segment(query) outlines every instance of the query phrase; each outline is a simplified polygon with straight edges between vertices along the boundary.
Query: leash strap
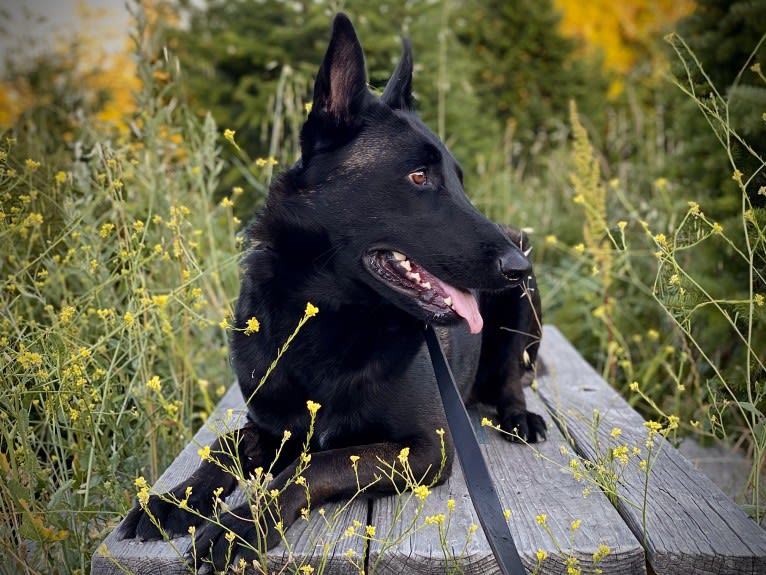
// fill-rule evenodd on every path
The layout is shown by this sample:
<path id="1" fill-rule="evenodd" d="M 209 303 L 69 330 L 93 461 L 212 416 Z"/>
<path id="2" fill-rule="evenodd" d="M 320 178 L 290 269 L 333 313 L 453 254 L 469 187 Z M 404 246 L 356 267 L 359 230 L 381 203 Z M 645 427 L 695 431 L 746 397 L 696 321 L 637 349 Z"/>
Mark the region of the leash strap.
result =
<path id="1" fill-rule="evenodd" d="M 467 412 L 458 390 L 437 335 L 432 326 L 428 325 L 425 332 L 425 336 L 448 423 L 469 493 L 481 525 L 500 569 L 503 575 L 522 575 L 526 573 L 502 511 L 502 507 L 474 432 Z"/>

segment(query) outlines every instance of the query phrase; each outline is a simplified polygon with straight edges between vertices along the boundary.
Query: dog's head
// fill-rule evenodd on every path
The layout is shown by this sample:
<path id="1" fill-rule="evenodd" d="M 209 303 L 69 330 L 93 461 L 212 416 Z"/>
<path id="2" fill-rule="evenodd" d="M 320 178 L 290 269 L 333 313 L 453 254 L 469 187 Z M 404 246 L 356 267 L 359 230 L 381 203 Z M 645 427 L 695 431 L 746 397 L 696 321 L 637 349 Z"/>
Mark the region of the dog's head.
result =
<path id="1" fill-rule="evenodd" d="M 527 257 L 496 224 L 489 221 L 474 208 L 464 193 L 462 170 L 445 145 L 420 120 L 413 109 L 412 82 L 413 63 L 409 42 L 405 40 L 402 58 L 380 98 L 368 91 L 363 51 L 350 20 L 341 13 L 335 17 L 329 46 L 315 81 L 312 107 L 301 133 L 302 158 L 288 174 L 291 192 L 279 194 L 281 218 L 300 223 L 301 228 L 327 240 L 321 268 L 362 286 L 421 320 L 442 324 L 456 323 L 463 317 L 474 334 L 482 329 L 482 319 L 472 290 L 502 289 L 525 281 L 531 269 Z M 283 224 L 281 236 L 290 238 L 294 249 L 307 249 L 296 244 L 298 232 Z"/>

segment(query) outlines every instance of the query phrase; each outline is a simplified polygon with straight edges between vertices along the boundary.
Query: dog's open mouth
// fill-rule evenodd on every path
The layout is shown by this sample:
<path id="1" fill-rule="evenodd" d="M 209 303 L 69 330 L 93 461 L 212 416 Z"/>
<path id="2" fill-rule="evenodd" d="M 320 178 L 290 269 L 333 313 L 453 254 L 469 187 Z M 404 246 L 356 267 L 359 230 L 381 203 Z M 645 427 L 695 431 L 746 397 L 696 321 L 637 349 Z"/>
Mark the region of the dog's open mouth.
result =
<path id="1" fill-rule="evenodd" d="M 368 252 L 365 263 L 368 269 L 384 283 L 397 292 L 410 296 L 436 320 L 446 320 L 457 315 L 465 319 L 472 333 L 479 333 L 484 325 L 476 299 L 472 293 L 454 287 L 441 280 L 421 266 L 400 252 L 391 250 L 373 250 Z"/>

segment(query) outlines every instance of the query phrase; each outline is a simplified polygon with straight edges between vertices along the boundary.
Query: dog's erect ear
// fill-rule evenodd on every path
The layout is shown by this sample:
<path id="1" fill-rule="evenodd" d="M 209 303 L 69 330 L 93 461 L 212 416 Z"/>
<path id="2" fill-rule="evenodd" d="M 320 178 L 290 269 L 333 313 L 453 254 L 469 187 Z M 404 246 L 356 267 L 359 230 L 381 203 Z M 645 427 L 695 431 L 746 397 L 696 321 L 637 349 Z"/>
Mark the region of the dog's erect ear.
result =
<path id="1" fill-rule="evenodd" d="M 413 109 L 412 83 L 413 65 L 411 46 L 409 38 L 404 38 L 404 42 L 402 54 L 400 61 L 395 71 L 387 84 L 385 89 L 381 97 L 381 101 L 393 109 L 398 110 L 409 111 Z"/>
<path id="2" fill-rule="evenodd" d="M 368 96 L 367 81 L 363 51 L 352 24 L 348 17 L 342 13 L 338 13 L 333 22 L 331 39 L 322 64 L 315 80 L 312 112 L 328 116 L 331 122 L 338 126 L 349 126 Z"/>

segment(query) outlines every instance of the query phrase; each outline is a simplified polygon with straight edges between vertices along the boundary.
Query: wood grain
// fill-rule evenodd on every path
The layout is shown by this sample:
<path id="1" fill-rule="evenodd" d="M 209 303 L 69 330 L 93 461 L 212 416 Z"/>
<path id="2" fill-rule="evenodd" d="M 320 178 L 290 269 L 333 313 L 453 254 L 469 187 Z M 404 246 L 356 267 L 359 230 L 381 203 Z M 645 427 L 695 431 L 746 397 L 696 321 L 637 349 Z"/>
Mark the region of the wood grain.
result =
<path id="1" fill-rule="evenodd" d="M 597 566 L 606 574 L 624 574 L 645 573 L 644 550 L 607 499 L 598 490 L 583 498 L 583 485 L 574 480 L 567 467 L 569 459 L 559 449 L 566 442 L 555 426 L 551 426 L 547 442 L 528 446 L 509 443 L 494 430 L 480 425 L 481 418 L 489 413 L 472 410 L 472 419 L 502 504 L 511 511 L 510 529 L 525 566 L 530 571 L 537 566 L 536 552 L 542 549 L 548 556 L 540 565 L 539 574 L 566 574 L 566 561 L 574 559 L 585 574 Z M 486 539 L 479 528 L 469 540 L 467 534 L 470 525 L 479 523 L 468 495 L 460 468 L 456 461 L 452 476 L 446 484 L 434 488 L 419 513 L 410 494 L 373 501 L 372 521 L 379 533 L 400 537 L 406 525 L 422 525 L 428 515 L 447 514 L 447 499 L 456 500 L 449 527 L 440 538 L 438 526 L 426 525 L 394 547 L 385 547 L 378 541 L 371 546 L 370 566 L 377 566 L 375 573 L 386 574 L 416 573 L 425 574 L 449 573 L 455 566 L 454 557 L 458 557 L 459 572 L 468 575 L 481 575 L 499 572 Z M 598 565 L 594 564 L 593 556 L 601 543 L 612 550 Z M 544 413 L 544 407 L 529 390 L 527 396 L 530 410 Z M 393 518 L 398 505 L 404 521 L 394 524 Z M 536 516 L 546 514 L 546 528 L 537 523 Z M 570 524 L 580 519 L 580 527 L 573 531 Z M 446 560 L 443 546 L 448 551 Z"/>
<path id="2" fill-rule="evenodd" d="M 354 549 L 357 557 L 364 556 L 363 542 L 357 539 L 342 540 L 343 530 L 355 520 L 366 524 L 368 513 L 367 501 L 357 501 L 345 506 L 341 504 L 324 506 L 324 516 L 316 509 L 307 521 L 300 520 L 288 532 L 289 548 L 282 543 L 268 553 L 270 570 L 275 571 L 288 564 L 294 570 L 303 565 L 313 565 L 318 571 L 322 564 L 332 573 L 344 574 L 359 573 L 342 554 L 348 549 Z M 123 575 L 127 573 L 139 575 L 178 575 L 188 573 L 182 557 L 192 541 L 189 536 L 163 541 L 141 542 L 133 539 L 119 540 L 116 529 L 104 540 L 104 547 L 94 553 L 91 564 L 92 575 Z M 222 399 L 208 421 L 154 485 L 152 490 L 161 493 L 171 488 L 194 471 L 201 461 L 196 450 L 213 442 L 217 434 L 238 428 L 244 423 L 245 409 L 239 386 L 234 384 Z M 238 490 L 226 501 L 233 506 L 244 498 Z M 343 546 L 337 548 L 332 544 L 339 540 Z"/>
<path id="3" fill-rule="evenodd" d="M 741 509 L 665 440 L 658 439 L 652 451 L 660 453 L 650 460 L 651 472 L 647 483 L 645 472 L 634 462 L 626 466 L 618 485 L 617 509 L 638 539 L 645 542 L 649 563 L 658 575 L 740 574 L 763 575 L 766 571 L 766 532 L 745 515 Z M 539 394 L 551 410 L 557 414 L 560 425 L 573 440 L 582 455 L 594 461 L 612 445 L 620 444 L 641 449 L 645 459 L 647 434 L 643 418 L 591 368 L 556 328 L 546 325 L 541 350 L 548 372 L 539 378 Z M 594 409 L 598 410 L 601 421 L 595 434 L 592 425 Z M 623 432 L 616 442 L 609 434 L 615 426 Z"/>
<path id="4" fill-rule="evenodd" d="M 531 447 L 508 443 L 493 430 L 480 425 L 481 418 L 490 412 L 471 410 L 474 425 L 503 506 L 511 511 L 510 528 L 527 569 L 537 568 L 536 551 L 543 550 L 547 556 L 537 572 L 546 575 L 567 573 L 567 561 L 575 560 L 584 574 L 599 568 L 606 574 L 646 573 L 645 556 L 656 574 L 766 574 L 766 533 L 666 441 L 658 441 L 648 483 L 635 458 L 622 470 L 614 506 L 600 490 L 592 485 L 588 497 L 582 495 L 589 483 L 575 478 L 568 464 L 573 457 L 565 435 L 583 458 L 596 462 L 609 448 L 619 445 L 641 448 L 645 458 L 647 432 L 642 418 L 592 369 L 556 329 L 546 325 L 540 354 L 548 370 L 538 378 L 538 392 L 526 391 L 530 409 L 544 415 L 549 424 L 549 441 Z M 418 509 L 419 500 L 410 492 L 369 502 L 363 500 L 326 506 L 293 525 L 287 532 L 288 546 L 283 544 L 269 552 L 269 572 L 294 572 L 302 565 L 312 565 L 317 573 L 358 574 L 361 565 L 368 574 L 404 575 L 458 573 L 481 575 L 499 572 L 480 527 L 469 535 L 470 525 L 479 525 L 460 470 L 457 463 L 450 479 L 443 486 L 434 487 Z M 187 572 L 181 558 L 191 541 L 187 537 L 155 542 L 120 541 L 113 532 L 92 559 L 92 574 L 176 575 Z M 155 484 L 154 490 L 165 491 L 190 474 L 199 464 L 198 448 L 212 442 L 216 434 L 239 426 L 245 413 L 239 389 L 234 384 L 205 425 Z M 376 529 L 365 557 L 365 539 L 358 535 L 369 522 Z M 596 565 L 592 557 L 601 544 L 611 551 Z M 426 518 L 445 514 L 443 525 L 425 525 Z M 593 410 L 599 411 L 600 425 L 593 430 Z M 616 426 L 622 430 L 618 439 L 608 433 Z M 351 537 L 344 532 L 354 525 L 360 526 Z M 236 492 L 230 499 L 232 505 L 243 496 Z M 545 514 L 545 528 L 535 520 Z M 454 510 L 448 511 L 449 499 L 454 499 Z M 573 531 L 570 525 L 579 519 L 579 528 Z"/>

